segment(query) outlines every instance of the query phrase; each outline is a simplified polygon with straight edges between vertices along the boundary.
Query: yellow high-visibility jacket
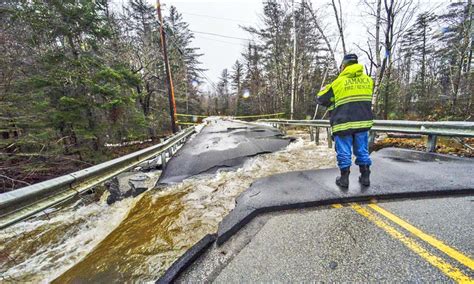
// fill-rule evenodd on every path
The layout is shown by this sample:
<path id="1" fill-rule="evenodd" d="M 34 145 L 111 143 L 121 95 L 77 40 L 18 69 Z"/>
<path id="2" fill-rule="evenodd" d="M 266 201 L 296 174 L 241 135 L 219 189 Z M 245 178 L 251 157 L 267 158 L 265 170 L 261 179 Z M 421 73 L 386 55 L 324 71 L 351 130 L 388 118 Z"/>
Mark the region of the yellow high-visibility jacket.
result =
<path id="1" fill-rule="evenodd" d="M 328 85 L 317 94 L 317 103 L 327 107 L 330 111 L 330 121 L 333 135 L 349 135 L 355 133 L 369 130 L 373 124 L 373 116 L 371 107 L 373 88 L 373 79 L 364 73 L 362 64 L 354 64 L 346 67 L 343 71 L 332 83 Z"/>

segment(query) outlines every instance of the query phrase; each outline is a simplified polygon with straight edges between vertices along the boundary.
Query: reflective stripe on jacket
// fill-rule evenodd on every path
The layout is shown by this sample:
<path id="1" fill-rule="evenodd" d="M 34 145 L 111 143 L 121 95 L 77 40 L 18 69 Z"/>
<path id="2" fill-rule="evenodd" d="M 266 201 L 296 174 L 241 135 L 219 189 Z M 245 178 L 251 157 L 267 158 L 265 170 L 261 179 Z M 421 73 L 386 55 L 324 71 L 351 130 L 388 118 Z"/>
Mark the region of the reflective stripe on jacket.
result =
<path id="1" fill-rule="evenodd" d="M 373 84 L 373 80 L 363 72 L 363 66 L 360 64 L 353 64 L 345 68 L 341 74 L 337 77 L 335 81 L 328 85 L 317 94 L 317 103 L 327 107 L 330 112 L 330 123 L 332 127 L 332 131 L 334 135 L 347 135 L 358 132 L 369 130 L 373 124 L 373 117 L 371 107 Z"/>

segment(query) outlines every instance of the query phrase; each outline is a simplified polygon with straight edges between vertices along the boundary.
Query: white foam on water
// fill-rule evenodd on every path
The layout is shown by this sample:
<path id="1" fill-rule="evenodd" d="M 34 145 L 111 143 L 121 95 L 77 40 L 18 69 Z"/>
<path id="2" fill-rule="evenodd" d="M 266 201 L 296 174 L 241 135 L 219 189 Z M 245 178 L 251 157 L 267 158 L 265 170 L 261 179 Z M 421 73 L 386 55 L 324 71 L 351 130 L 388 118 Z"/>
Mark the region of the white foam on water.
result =
<path id="1" fill-rule="evenodd" d="M 216 232 L 219 223 L 235 206 L 235 199 L 257 179 L 275 174 L 299 170 L 305 170 L 335 167 L 335 152 L 326 145 L 316 145 L 315 142 L 310 142 L 307 134 L 297 134 L 295 141 L 280 151 L 250 158 L 240 168 L 231 170 L 222 169 L 214 174 L 205 174 L 189 178 L 180 183 L 166 187 L 161 191 L 153 191 L 146 193 L 152 195 L 155 200 L 162 196 L 178 192 L 186 192 L 180 202 L 185 208 L 174 222 L 183 236 L 173 236 L 181 246 L 189 247 L 193 244 L 186 232 L 191 231 L 195 234 L 203 235 Z M 141 275 L 133 274 L 139 281 L 149 280 L 146 274 L 159 275 L 165 267 L 160 267 L 157 261 L 158 255 L 150 255 L 145 259 L 141 258 L 133 266 L 135 271 L 148 271 Z M 163 256 L 168 252 L 162 252 Z"/>
<path id="2" fill-rule="evenodd" d="M 134 204 L 136 200 L 129 198 L 116 203 L 110 206 L 104 203 L 93 203 L 77 208 L 73 206 L 56 212 L 50 219 L 34 219 L 19 223 L 5 230 L 0 231 L 0 238 L 2 242 L 0 250 L 7 251 L 10 259 L 7 263 L 2 263 L 0 270 L 3 280 L 17 282 L 48 282 L 56 278 L 79 261 L 113 230 L 120 224 Z M 33 254 L 24 257 L 25 250 L 33 250 Z M 27 238 L 23 236 L 33 234 Z"/>

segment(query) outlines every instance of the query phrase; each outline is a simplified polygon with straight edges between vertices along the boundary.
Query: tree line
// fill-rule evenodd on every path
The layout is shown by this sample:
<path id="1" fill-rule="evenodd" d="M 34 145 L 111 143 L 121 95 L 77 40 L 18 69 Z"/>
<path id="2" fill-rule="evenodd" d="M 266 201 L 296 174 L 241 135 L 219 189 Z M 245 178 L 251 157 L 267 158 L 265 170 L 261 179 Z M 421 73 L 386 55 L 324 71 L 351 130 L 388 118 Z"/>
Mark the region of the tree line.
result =
<path id="1" fill-rule="evenodd" d="M 321 7 L 315 8 L 310 1 L 297 1 L 294 14 L 291 0 L 265 1 L 259 27 L 242 27 L 258 40 L 250 42 L 232 67 L 223 71 L 214 94 L 210 99 L 215 113 L 230 114 L 249 114 L 272 113 L 283 111 L 290 113 L 291 78 L 293 55 L 293 25 L 295 24 L 296 41 L 295 72 L 296 76 L 295 117 L 301 119 L 313 117 L 315 108 L 314 94 L 320 89 L 322 81 L 328 83 L 338 75 L 341 58 L 336 58 L 336 54 L 355 53 L 366 61 L 365 70 L 374 80 L 374 108 L 377 119 L 453 120 L 472 120 L 474 97 L 471 68 L 473 40 L 472 31 L 472 0 L 450 2 L 438 7 L 439 13 L 421 10 L 413 0 L 360 0 L 357 5 L 363 8 L 367 31 L 366 44 L 349 43 L 344 35 L 351 27 L 346 26 L 345 12 L 339 1 L 331 1 Z M 250 93 L 247 99 L 242 96 L 244 92 Z M 320 112 L 317 117 L 322 118 L 325 112 Z"/>

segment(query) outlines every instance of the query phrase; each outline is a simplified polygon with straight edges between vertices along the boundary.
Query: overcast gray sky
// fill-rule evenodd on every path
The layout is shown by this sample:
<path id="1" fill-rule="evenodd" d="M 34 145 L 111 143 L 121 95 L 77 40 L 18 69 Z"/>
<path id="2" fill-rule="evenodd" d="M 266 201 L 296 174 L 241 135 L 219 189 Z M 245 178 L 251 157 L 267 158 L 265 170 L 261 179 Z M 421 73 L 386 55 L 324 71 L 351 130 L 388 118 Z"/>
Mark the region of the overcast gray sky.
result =
<path id="1" fill-rule="evenodd" d="M 167 13 L 166 7 L 172 5 L 176 7 L 183 17 L 195 35 L 194 46 L 201 48 L 201 52 L 204 54 L 201 58 L 204 68 L 209 69 L 206 72 L 210 80 L 216 83 L 221 73 L 224 68 L 230 68 L 239 57 L 247 43 L 250 36 L 247 32 L 243 31 L 239 26 L 255 26 L 258 21 L 258 16 L 262 10 L 262 2 L 258 0 L 221 0 L 217 1 L 179 0 L 160 0 L 165 7 L 165 13 Z M 224 35 L 218 36 L 212 34 Z"/>
<path id="2" fill-rule="evenodd" d="M 182 15 L 195 35 L 194 46 L 201 48 L 203 67 L 207 69 L 206 73 L 210 80 L 217 82 L 223 68 L 231 68 L 236 59 L 240 58 L 242 50 L 252 37 L 238 26 L 246 25 L 257 26 L 259 22 L 259 16 L 262 12 L 263 0 L 216 0 L 212 1 L 194 0 L 161 0 L 165 14 L 170 5 L 175 6 Z M 360 55 L 362 62 L 366 61 L 353 43 L 364 45 L 367 39 L 366 28 L 363 23 L 367 18 L 363 12 L 364 8 L 359 5 L 360 0 L 341 0 L 346 26 L 345 30 L 346 44 L 349 50 Z M 443 3 L 447 4 L 451 1 L 420 0 L 420 6 L 419 11 L 439 5 Z M 331 12 L 325 22 L 335 32 L 335 21 Z M 322 7 L 331 1 L 328 0 L 312 0 L 314 7 Z M 340 44 L 336 53 L 342 56 Z M 147 0 L 154 4 L 155 0 Z M 302 0 L 294 0 L 298 3 Z M 329 12 L 333 10 L 324 9 Z M 212 35 L 217 34 L 222 36 Z"/>

